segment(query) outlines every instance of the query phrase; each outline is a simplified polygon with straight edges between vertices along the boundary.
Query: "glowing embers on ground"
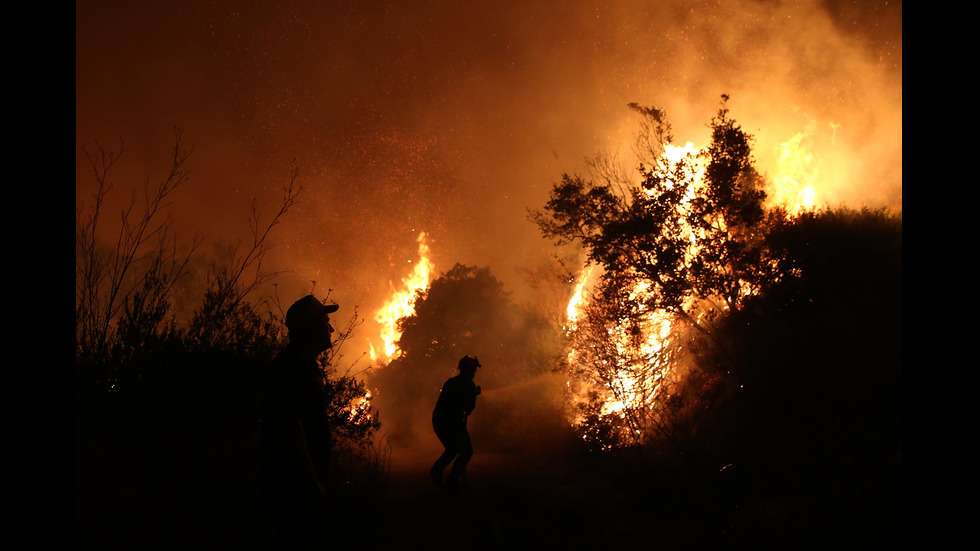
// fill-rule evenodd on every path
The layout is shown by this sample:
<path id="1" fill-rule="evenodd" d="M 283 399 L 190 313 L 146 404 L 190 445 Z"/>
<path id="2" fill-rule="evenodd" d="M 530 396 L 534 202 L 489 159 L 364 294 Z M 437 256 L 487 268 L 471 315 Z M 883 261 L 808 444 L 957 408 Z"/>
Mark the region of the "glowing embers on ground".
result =
<path id="1" fill-rule="evenodd" d="M 398 357 L 401 352 L 397 347 L 397 343 L 401 335 L 398 329 L 398 321 L 414 313 L 414 303 L 417 292 L 423 292 L 428 289 L 434 268 L 429 256 L 430 252 L 426 239 L 426 233 L 421 231 L 418 237 L 418 261 L 414 263 L 412 272 L 401 281 L 401 287 L 397 289 L 393 288 L 391 297 L 385 305 L 376 312 L 375 319 L 380 325 L 380 337 L 384 346 L 380 353 L 376 350 L 373 344 L 369 343 L 369 353 L 372 360 L 390 360 Z"/>

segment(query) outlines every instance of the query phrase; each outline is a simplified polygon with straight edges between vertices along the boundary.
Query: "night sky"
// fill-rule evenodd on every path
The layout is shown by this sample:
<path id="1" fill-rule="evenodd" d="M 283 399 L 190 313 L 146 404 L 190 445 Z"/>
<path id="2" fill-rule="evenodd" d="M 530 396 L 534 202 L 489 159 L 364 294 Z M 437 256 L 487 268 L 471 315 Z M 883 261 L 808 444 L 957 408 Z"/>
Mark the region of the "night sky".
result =
<path id="1" fill-rule="evenodd" d="M 600 152 L 626 152 L 638 121 L 628 102 L 666 108 L 677 142 L 704 145 L 722 94 L 730 94 L 731 115 L 756 137 L 756 156 L 763 173 L 775 171 L 778 144 L 806 131 L 819 172 L 818 203 L 882 206 L 902 210 L 902 2 L 866 1 L 494 1 L 178 1 L 159 3 L 93 0 L 76 4 L 76 205 L 88 201 L 94 186 L 83 150 L 97 142 L 112 150 L 124 139 L 126 152 L 115 176 L 122 198 L 133 185 L 159 178 L 167 167 L 175 125 L 183 130 L 183 145 L 195 148 L 188 165 L 192 179 L 175 198 L 174 213 L 180 235 L 205 234 L 210 242 L 246 239 L 251 201 L 270 214 L 294 158 L 300 171 L 301 201 L 276 230 L 269 266 L 292 271 L 279 279 L 281 292 L 299 294 L 317 280 L 317 290 L 370 318 L 415 260 L 418 232 L 427 232 L 437 272 L 457 262 L 488 267 L 514 292 L 521 292 L 520 268 L 541 264 L 553 250 L 527 218 L 527 209 L 540 209 L 563 172 L 583 172 L 586 158 Z"/>

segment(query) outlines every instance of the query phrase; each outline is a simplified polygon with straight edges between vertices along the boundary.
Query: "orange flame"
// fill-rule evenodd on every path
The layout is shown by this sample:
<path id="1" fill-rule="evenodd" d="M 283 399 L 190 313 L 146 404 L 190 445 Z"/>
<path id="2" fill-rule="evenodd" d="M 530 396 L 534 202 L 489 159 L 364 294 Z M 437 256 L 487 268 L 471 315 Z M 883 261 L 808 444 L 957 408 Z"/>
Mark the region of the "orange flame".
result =
<path id="1" fill-rule="evenodd" d="M 580 274 L 579 279 L 576 285 L 576 289 L 566 308 L 566 317 L 567 323 L 565 327 L 565 331 L 574 331 L 576 327 L 579 316 L 579 310 L 584 300 L 583 293 L 585 287 L 592 273 L 594 266 L 590 266 Z"/>
<path id="2" fill-rule="evenodd" d="M 429 249 L 426 239 L 426 233 L 421 231 L 417 239 L 419 260 L 415 262 L 412 272 L 402 280 L 400 289 L 392 289 L 392 295 L 388 302 L 375 313 L 375 320 L 381 325 L 381 333 L 380 337 L 384 345 L 380 355 L 373 344 L 369 342 L 369 352 L 371 359 L 376 361 L 383 354 L 385 360 L 390 360 L 398 357 L 402 352 L 396 347 L 401 334 L 397 326 L 399 320 L 408 316 L 414 312 L 414 303 L 417 292 L 424 291 L 428 288 L 434 267 L 429 257 Z"/>
<path id="3" fill-rule="evenodd" d="M 591 391 L 597 391 L 605 397 L 598 412 L 601 417 L 612 416 L 624 418 L 651 406 L 659 397 L 660 392 L 672 366 L 665 361 L 661 351 L 669 344 L 671 336 L 671 318 L 664 312 L 649 312 L 642 324 L 643 338 L 638 350 L 639 356 L 634 356 L 634 364 L 616 362 L 615 366 L 606 364 L 601 368 L 607 372 L 603 382 L 578 380 L 566 382 L 574 404 L 586 400 Z M 576 286 L 576 290 L 567 307 L 567 322 L 565 329 L 570 333 L 578 330 L 578 326 L 588 302 L 583 293 L 594 269 L 590 267 L 582 273 Z M 620 357 L 627 357 L 628 343 L 634 340 L 627 329 L 619 326 L 609 329 L 608 339 L 619 351 Z M 571 411 L 573 417 L 569 420 L 573 426 L 583 427 L 587 420 Z M 570 366 L 580 361 L 578 351 L 573 348 L 569 352 L 567 358 Z M 640 295 L 646 292 L 646 285 L 640 284 L 632 293 Z M 642 437 L 640 430 L 622 425 L 624 431 L 637 430 L 633 437 Z"/>
<path id="4" fill-rule="evenodd" d="M 816 194 L 814 185 L 819 175 L 814 163 L 815 159 L 808 146 L 808 140 L 813 132 L 812 126 L 797 134 L 779 145 L 779 154 L 776 161 L 776 169 L 769 195 L 769 204 L 783 206 L 792 217 L 808 210 L 812 210 L 816 203 Z"/>
<path id="5" fill-rule="evenodd" d="M 690 154 L 693 155 L 697 154 L 697 150 L 692 142 L 686 142 L 684 146 L 675 146 L 671 144 L 664 144 L 663 157 L 672 164 L 677 164 L 686 156 Z"/>

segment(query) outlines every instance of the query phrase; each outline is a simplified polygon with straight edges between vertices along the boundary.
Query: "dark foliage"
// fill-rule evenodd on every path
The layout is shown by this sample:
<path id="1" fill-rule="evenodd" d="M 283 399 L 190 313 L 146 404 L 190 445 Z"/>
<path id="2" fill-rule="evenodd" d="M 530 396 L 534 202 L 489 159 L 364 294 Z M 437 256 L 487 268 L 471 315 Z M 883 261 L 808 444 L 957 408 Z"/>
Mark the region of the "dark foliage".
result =
<path id="1" fill-rule="evenodd" d="M 199 240 L 184 250 L 178 247 L 166 200 L 187 178 L 178 132 L 171 171 L 158 186 L 145 186 L 142 212 L 136 199 L 122 212 L 118 241 L 106 245 L 98 235 L 106 196 L 112 187 L 108 174 L 119 156 L 101 148 L 91 157 L 97 189 L 91 209 L 76 211 L 76 406 L 76 546 L 85 549 L 269 549 L 271 540 L 254 488 L 258 467 L 258 412 L 262 375 L 285 344 L 283 324 L 267 305 L 254 306 L 245 297 L 274 276 L 261 269 L 269 233 L 296 200 L 294 167 L 277 213 L 263 225 L 256 210 L 251 220 L 252 241 L 243 254 L 234 251 L 228 265 L 213 265 L 200 303 L 187 323 L 179 326 L 174 313 L 175 282 L 185 274 Z M 325 391 L 338 453 L 332 457 L 332 495 L 378 481 L 385 460 L 370 447 L 378 424 L 369 403 L 358 400 L 366 392 L 362 383 L 347 375 L 339 376 L 324 363 Z"/>
<path id="2" fill-rule="evenodd" d="M 884 543 L 899 536 L 902 501 L 902 218 L 883 211 L 837 209 L 809 214 L 775 225 L 766 242 L 787 277 L 722 320 L 717 333 L 736 353 L 735 358 L 706 354 L 701 365 L 707 370 L 700 382 L 710 382 L 699 394 L 703 409 L 696 415 L 697 453 L 692 459 L 707 472 L 724 472 L 725 491 L 744 541 L 786 542 L 803 534 L 822 540 L 847 536 L 852 541 Z"/>
<path id="3" fill-rule="evenodd" d="M 77 541 L 83 548 L 92 545 L 102 549 L 208 547 L 201 538 L 227 530 L 238 548 L 263 549 L 268 544 L 253 486 L 258 467 L 258 410 L 263 372 L 284 344 L 280 323 L 256 312 L 247 302 L 233 307 L 222 306 L 222 339 L 198 339 L 176 329 L 135 341 L 121 338 L 111 362 L 76 362 L 76 395 Z M 354 484 L 361 493 L 369 493 L 382 481 L 385 458 L 373 454 L 373 437 L 379 426 L 369 404 L 358 401 L 366 393 L 362 382 L 348 376 L 338 376 L 324 364 L 326 392 L 335 445 L 329 490 L 338 499 L 349 494 Z M 140 334 L 132 323 L 129 329 L 116 333 L 122 337 Z M 252 526 L 241 526 L 242 519 L 252 518 Z M 181 530 L 167 532 L 168 525 Z"/>

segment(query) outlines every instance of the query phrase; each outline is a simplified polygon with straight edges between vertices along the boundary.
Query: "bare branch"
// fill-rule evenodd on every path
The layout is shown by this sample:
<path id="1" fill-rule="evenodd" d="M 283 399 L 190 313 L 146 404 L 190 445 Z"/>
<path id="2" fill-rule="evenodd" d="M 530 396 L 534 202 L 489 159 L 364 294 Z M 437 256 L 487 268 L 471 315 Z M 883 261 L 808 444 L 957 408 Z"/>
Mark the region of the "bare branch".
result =
<path id="1" fill-rule="evenodd" d="M 113 245 L 100 245 L 100 219 L 110 191 L 114 187 L 109 174 L 121 157 L 122 142 L 119 153 L 109 152 L 96 142 L 94 154 L 83 148 L 92 169 L 97 187 L 92 207 L 88 212 L 82 207 L 76 208 L 76 345 L 78 354 L 94 357 L 102 357 L 108 354 L 114 326 L 125 306 L 136 293 L 147 288 L 148 279 L 167 282 L 166 289 L 170 288 L 183 272 L 191 255 L 201 241 L 196 240 L 183 258 L 179 258 L 173 229 L 174 221 L 170 215 L 168 198 L 188 180 L 189 175 L 184 166 L 190 154 L 181 147 L 181 132 L 175 128 L 175 142 L 170 170 L 156 187 L 144 183 L 142 210 L 136 213 L 137 197 L 134 189 L 128 204 L 120 212 L 118 232 Z M 149 245 L 155 241 L 158 246 Z"/>

